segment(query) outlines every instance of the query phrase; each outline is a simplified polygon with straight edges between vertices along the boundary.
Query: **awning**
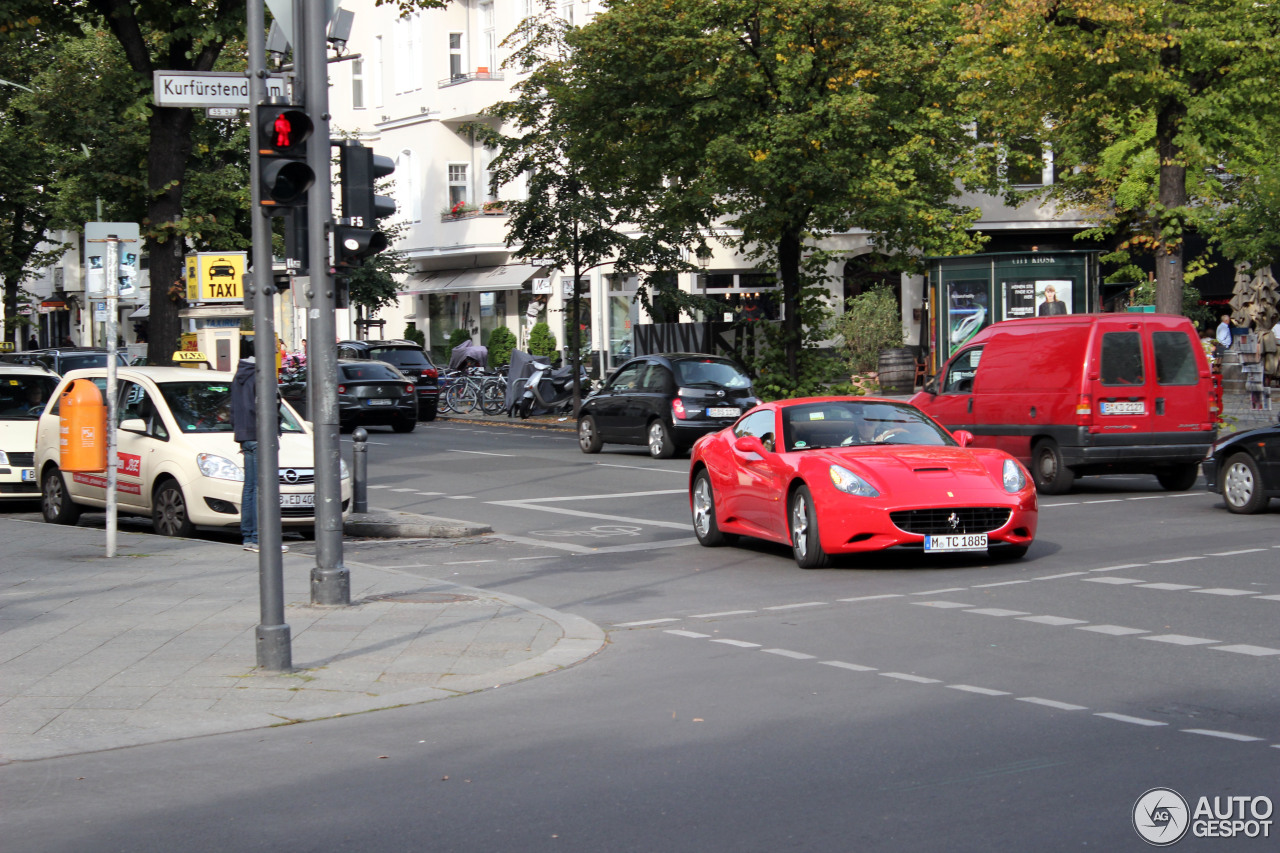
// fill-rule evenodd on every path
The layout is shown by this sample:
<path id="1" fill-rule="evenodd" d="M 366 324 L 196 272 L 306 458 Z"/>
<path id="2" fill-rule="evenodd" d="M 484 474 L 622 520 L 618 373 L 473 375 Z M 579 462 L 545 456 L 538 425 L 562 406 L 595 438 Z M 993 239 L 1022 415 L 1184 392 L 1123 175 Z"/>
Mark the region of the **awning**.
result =
<path id="1" fill-rule="evenodd" d="M 543 267 L 530 264 L 511 264 L 500 266 L 425 272 L 417 284 L 404 292 L 409 294 L 424 293 L 451 293 L 495 291 L 519 289 Z"/>
<path id="2" fill-rule="evenodd" d="M 149 319 L 149 302 L 140 307 L 128 316 L 128 319 L 133 320 Z"/>

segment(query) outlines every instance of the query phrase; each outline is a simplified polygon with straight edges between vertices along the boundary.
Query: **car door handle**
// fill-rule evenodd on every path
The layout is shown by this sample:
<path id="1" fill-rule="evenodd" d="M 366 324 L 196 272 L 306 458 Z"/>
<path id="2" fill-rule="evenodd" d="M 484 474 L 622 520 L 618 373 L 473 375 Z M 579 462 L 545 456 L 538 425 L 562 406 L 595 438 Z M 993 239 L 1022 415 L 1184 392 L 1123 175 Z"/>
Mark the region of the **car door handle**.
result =
<path id="1" fill-rule="evenodd" d="M 969 396 L 967 403 L 967 412 L 971 414 L 973 411 L 973 398 Z"/>

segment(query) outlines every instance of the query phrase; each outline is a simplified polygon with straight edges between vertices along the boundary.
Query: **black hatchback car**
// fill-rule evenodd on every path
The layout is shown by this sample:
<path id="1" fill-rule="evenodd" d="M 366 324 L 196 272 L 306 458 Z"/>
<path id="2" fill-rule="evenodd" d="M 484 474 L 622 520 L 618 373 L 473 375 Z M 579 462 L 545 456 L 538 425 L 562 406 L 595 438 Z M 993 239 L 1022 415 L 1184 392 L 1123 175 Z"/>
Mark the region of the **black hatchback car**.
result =
<path id="1" fill-rule="evenodd" d="M 340 432 L 348 433 L 358 425 L 375 425 L 390 426 L 396 432 L 406 433 L 415 430 L 418 415 L 416 387 L 410 379 L 392 365 L 376 361 L 339 359 L 337 363 L 337 394 Z M 308 417 L 307 371 L 299 370 L 280 375 L 280 395 L 301 415 Z"/>
<path id="2" fill-rule="evenodd" d="M 731 426 L 741 414 L 757 403 L 748 375 L 730 359 L 707 354 L 673 353 L 641 356 L 624 363 L 595 394 L 583 401 L 578 421 L 579 444 L 584 453 L 598 453 L 604 443 L 647 445 L 652 458 L 667 458 L 687 451 L 700 436 Z"/>
<path id="3" fill-rule="evenodd" d="M 367 359 L 385 362 L 394 366 L 415 384 L 417 391 L 419 420 L 432 421 L 437 417 L 439 391 L 438 370 L 418 344 L 409 340 L 376 340 L 372 341 L 340 341 L 338 345 L 338 358 L 353 359 Z"/>
<path id="4" fill-rule="evenodd" d="M 108 358 L 108 351 L 104 348 L 74 347 L 59 347 L 24 351 L 4 354 L 0 360 L 7 363 L 44 366 L 60 376 L 77 369 L 106 367 Z M 128 353 L 118 350 L 117 357 L 119 366 L 129 366 Z"/>
<path id="5" fill-rule="evenodd" d="M 1237 433 L 1215 443 L 1201 465 L 1209 490 L 1223 495 L 1227 510 L 1234 513 L 1249 514 L 1260 512 L 1267 507 L 1270 497 L 1280 497 L 1280 424 Z"/>

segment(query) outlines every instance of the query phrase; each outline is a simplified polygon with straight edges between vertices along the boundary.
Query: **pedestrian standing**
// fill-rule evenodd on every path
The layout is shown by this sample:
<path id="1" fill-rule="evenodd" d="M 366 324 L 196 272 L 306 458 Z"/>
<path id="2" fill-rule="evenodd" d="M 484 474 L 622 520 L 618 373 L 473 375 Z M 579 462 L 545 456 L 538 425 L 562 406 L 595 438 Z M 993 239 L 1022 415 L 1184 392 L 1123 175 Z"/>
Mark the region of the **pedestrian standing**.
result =
<path id="1" fill-rule="evenodd" d="M 37 336 L 33 333 L 29 338 L 27 342 L 26 349 L 30 350 L 39 349 L 39 342 Z"/>
<path id="2" fill-rule="evenodd" d="M 230 403 L 230 411 L 234 438 L 239 444 L 244 458 L 241 512 L 241 530 L 244 550 L 259 552 L 258 509 L 258 483 L 257 470 L 258 448 L 256 394 L 256 376 L 257 368 L 252 341 L 241 338 L 241 356 L 232 385 Z M 282 552 L 288 552 L 288 546 L 281 545 Z"/>
<path id="3" fill-rule="evenodd" d="M 1233 337 L 1230 322 L 1230 315 L 1225 314 L 1220 317 L 1221 321 L 1216 330 L 1215 338 L 1218 345 L 1218 355 L 1220 360 L 1225 351 L 1231 348 Z"/>

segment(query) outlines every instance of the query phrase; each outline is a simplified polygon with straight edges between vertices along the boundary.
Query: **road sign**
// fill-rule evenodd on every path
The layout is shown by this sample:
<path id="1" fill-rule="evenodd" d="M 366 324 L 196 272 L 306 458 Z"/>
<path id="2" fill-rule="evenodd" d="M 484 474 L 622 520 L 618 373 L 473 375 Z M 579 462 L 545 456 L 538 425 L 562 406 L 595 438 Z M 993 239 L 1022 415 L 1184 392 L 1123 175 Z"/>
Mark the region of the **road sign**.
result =
<path id="1" fill-rule="evenodd" d="M 248 78 L 241 72 L 191 72 L 153 71 L 153 93 L 155 105 L 159 107 L 195 107 L 200 108 L 219 107 L 250 108 Z M 267 97 L 286 97 L 285 82 L 283 77 L 266 77 Z"/>
<path id="2" fill-rule="evenodd" d="M 194 303 L 226 303 L 243 301 L 243 287 L 242 282 L 246 266 L 246 252 L 240 251 L 227 253 L 206 252 L 186 255 L 186 274 L 187 301 Z"/>
<path id="3" fill-rule="evenodd" d="M 231 107 L 212 107 L 206 109 L 206 116 L 210 118 L 227 119 L 232 119 L 237 118 L 240 114 L 240 109 Z"/>
<path id="4" fill-rule="evenodd" d="M 138 293 L 139 261 L 142 247 L 139 224 L 135 223 L 87 222 L 85 226 L 86 256 L 86 294 L 91 298 L 103 298 L 107 296 L 106 275 L 107 238 L 115 236 L 119 242 L 118 296 L 127 299 L 136 297 Z"/>

